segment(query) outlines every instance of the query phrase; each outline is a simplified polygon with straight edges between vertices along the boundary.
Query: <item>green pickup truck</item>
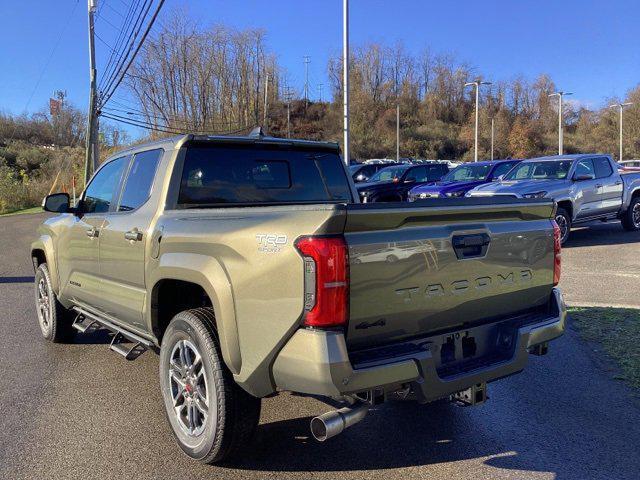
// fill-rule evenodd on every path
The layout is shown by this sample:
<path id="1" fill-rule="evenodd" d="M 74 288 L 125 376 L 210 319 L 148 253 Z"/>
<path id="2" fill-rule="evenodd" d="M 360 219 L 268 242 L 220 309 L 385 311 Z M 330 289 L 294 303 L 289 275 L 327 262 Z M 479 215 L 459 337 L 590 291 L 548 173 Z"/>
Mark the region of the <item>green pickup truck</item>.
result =
<path id="1" fill-rule="evenodd" d="M 111 156 L 97 171 L 75 206 L 63 192 L 46 197 L 43 207 L 58 214 L 42 223 L 30 252 L 35 270 L 35 299 L 42 336 L 53 342 L 69 341 L 78 332 L 106 329 L 113 333 L 110 348 L 131 361 L 148 349 L 159 353 L 160 386 L 168 420 L 179 446 L 191 457 L 210 464 L 239 455 L 259 422 L 261 399 L 285 390 L 344 402 L 344 407 L 312 419 L 311 434 L 322 442 L 364 418 L 370 407 L 391 398 L 411 399 L 424 403 L 445 398 L 461 405 L 475 405 L 486 400 L 486 383 L 522 371 L 530 354 L 545 355 L 549 341 L 564 333 L 566 309 L 557 285 L 560 273 L 560 237 L 554 218 L 555 203 L 546 199 L 435 199 L 417 203 L 361 204 L 336 144 L 270 138 L 258 133 L 245 137 L 182 136 L 135 147 Z"/>

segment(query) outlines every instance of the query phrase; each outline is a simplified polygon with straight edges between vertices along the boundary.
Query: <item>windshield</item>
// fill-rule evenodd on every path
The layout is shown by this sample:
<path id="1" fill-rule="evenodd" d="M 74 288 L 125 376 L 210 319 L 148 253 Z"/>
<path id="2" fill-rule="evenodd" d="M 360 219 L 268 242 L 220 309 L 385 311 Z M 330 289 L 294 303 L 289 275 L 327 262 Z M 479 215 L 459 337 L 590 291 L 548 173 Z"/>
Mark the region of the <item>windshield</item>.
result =
<path id="1" fill-rule="evenodd" d="M 520 164 L 510 171 L 504 178 L 506 180 L 539 179 L 566 179 L 572 163 L 569 159 L 562 161 L 551 161 L 525 162 Z"/>
<path id="2" fill-rule="evenodd" d="M 410 166 L 394 166 L 392 167 L 386 167 L 379 171 L 369 179 L 369 182 L 380 182 L 397 181 Z"/>
<path id="3" fill-rule="evenodd" d="M 442 178 L 442 182 L 452 182 L 475 181 L 482 181 L 486 179 L 491 169 L 491 165 L 468 165 L 460 166 L 449 172 L 446 176 Z"/>

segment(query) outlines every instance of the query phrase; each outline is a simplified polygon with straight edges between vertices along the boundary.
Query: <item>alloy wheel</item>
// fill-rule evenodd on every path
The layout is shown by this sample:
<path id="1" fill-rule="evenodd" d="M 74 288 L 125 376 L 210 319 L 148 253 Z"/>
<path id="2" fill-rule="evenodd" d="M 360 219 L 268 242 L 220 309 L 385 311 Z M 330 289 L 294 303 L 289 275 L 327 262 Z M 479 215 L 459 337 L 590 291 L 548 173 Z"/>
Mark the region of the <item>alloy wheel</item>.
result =
<path id="1" fill-rule="evenodd" d="M 47 284 L 45 278 L 40 278 L 37 284 L 37 289 L 36 296 L 38 320 L 42 331 L 45 336 L 48 335 L 51 327 L 51 303 L 49 293 L 49 289 Z"/>
<path id="2" fill-rule="evenodd" d="M 169 385 L 173 406 L 174 414 L 180 427 L 185 434 L 191 437 L 198 437 L 204 430 L 209 420 L 215 422 L 215 396 L 209 390 L 201 355 L 193 343 L 188 340 L 179 340 L 173 348 L 170 359 L 169 376 Z M 214 412 L 211 416 L 210 412 Z"/>
<path id="3" fill-rule="evenodd" d="M 561 243 L 564 243 L 568 237 L 569 233 L 569 225 L 567 220 L 565 216 L 563 215 L 557 215 L 555 219 L 557 224 L 560 229 L 561 237 Z"/>
<path id="4" fill-rule="evenodd" d="M 633 205 L 632 215 L 632 219 L 633 223 L 636 228 L 640 228 L 640 202 L 636 202 L 634 206 Z"/>

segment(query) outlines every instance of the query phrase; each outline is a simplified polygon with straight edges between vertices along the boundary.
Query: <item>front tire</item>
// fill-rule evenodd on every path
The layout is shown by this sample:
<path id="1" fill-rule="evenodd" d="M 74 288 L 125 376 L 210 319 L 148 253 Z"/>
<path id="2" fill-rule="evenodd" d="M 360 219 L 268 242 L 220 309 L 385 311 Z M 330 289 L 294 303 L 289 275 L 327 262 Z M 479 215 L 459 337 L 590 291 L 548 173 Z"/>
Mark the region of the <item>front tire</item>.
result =
<path id="1" fill-rule="evenodd" d="M 68 341 L 72 339 L 75 331 L 72 327 L 72 312 L 64 308 L 58 300 L 56 295 L 53 290 L 51 279 L 47 264 L 44 263 L 38 266 L 35 275 L 35 300 L 38 319 L 41 331 L 44 338 L 55 343 L 60 343 Z"/>
<path id="2" fill-rule="evenodd" d="M 178 313 L 171 321 L 163 337 L 160 354 L 160 387 L 165 406 L 166 415 L 178 444 L 187 455 L 204 463 L 212 464 L 231 459 L 240 454 L 253 435 L 260 418 L 261 401 L 241 389 L 234 381 L 231 373 L 223 362 L 215 327 L 215 317 L 212 308 L 199 308 Z"/>
<path id="3" fill-rule="evenodd" d="M 625 230 L 630 231 L 636 231 L 640 230 L 640 196 L 639 196 L 632 199 L 629 207 L 622 217 L 622 224 Z"/>
<path id="4" fill-rule="evenodd" d="M 571 229 L 571 217 L 568 212 L 568 211 L 563 208 L 558 208 L 556 214 L 555 219 L 560 229 L 561 235 L 561 245 L 565 244 L 569 238 Z"/>

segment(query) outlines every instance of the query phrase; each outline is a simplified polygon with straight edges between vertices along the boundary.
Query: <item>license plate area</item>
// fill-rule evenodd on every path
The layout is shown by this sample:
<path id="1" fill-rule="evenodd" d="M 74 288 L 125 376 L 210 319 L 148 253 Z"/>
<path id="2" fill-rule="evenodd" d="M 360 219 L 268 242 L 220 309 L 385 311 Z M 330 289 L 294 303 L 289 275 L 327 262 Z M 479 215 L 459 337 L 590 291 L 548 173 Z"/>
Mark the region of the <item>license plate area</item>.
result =
<path id="1" fill-rule="evenodd" d="M 430 347 L 436 366 L 436 370 L 440 378 L 444 379 L 468 373 L 474 370 L 487 367 L 497 363 L 511 359 L 515 351 L 516 335 L 516 330 L 500 324 L 495 324 L 491 326 L 461 330 L 444 334 L 432 339 Z"/>

